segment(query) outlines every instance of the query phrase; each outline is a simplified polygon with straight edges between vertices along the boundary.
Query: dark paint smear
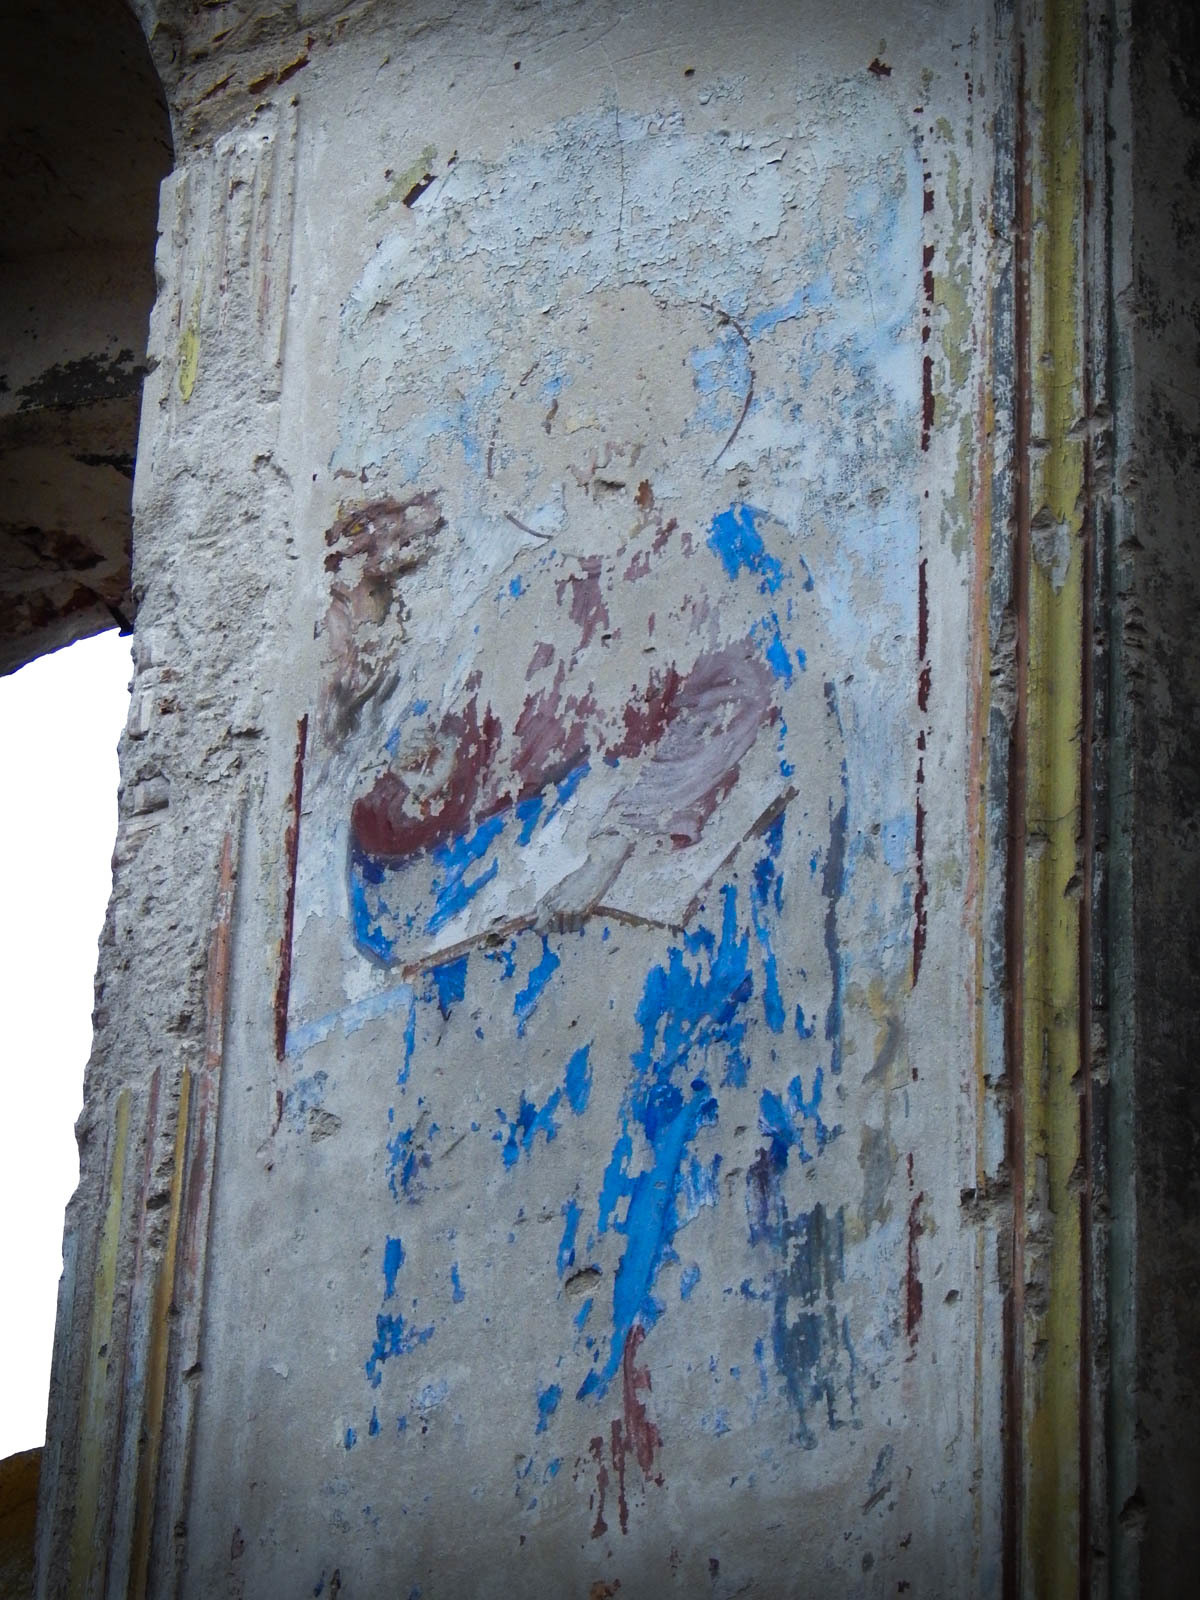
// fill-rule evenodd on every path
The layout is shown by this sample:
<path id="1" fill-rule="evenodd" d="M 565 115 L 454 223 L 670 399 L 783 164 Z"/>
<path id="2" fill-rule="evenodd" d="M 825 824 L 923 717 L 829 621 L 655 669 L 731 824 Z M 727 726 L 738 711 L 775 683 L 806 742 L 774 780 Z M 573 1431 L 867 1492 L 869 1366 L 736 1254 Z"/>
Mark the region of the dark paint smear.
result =
<path id="1" fill-rule="evenodd" d="M 918 762 L 915 828 L 915 850 L 917 870 L 917 885 L 914 899 L 913 966 L 913 981 L 914 987 L 918 979 L 927 938 L 927 904 L 928 886 L 925 873 L 924 857 L 925 853 L 925 824 L 926 814 L 921 795 L 924 778 L 923 758 Z"/>
<path id="2" fill-rule="evenodd" d="M 285 1058 L 290 991 L 300 824 L 305 756 L 307 744 L 308 718 L 306 713 L 298 721 L 296 751 L 294 761 L 292 792 L 289 801 L 289 821 L 285 834 L 285 857 L 287 865 L 287 883 L 283 927 L 279 948 L 279 966 L 274 1005 L 275 1049 L 277 1062 L 282 1062 Z"/>
<path id="3" fill-rule="evenodd" d="M 839 1323 L 835 1301 L 836 1287 L 844 1281 L 844 1213 L 841 1207 L 831 1219 L 820 1203 L 786 1228 L 786 1243 L 791 1246 L 788 1262 L 777 1286 L 773 1330 L 773 1344 L 777 1367 L 784 1376 L 788 1395 L 800 1419 L 801 1439 L 806 1448 L 815 1448 L 816 1440 L 808 1421 L 809 1410 L 824 1401 L 829 1428 L 836 1430 L 844 1425 L 836 1410 L 839 1355 L 843 1347 L 849 1357 L 851 1370 L 848 1389 L 852 1413 L 856 1408 L 853 1380 L 854 1360 L 845 1317 Z M 794 1321 L 787 1322 L 788 1302 L 796 1298 L 803 1308 Z"/>
<path id="4" fill-rule="evenodd" d="M 434 181 L 434 175 L 427 172 L 413 185 L 403 198 L 402 203 L 406 208 L 411 208 L 415 203 L 426 191 Z"/>
<path id="5" fill-rule="evenodd" d="M 827 901 L 824 932 L 825 947 L 830 966 L 832 993 L 825 1024 L 825 1037 L 831 1046 L 831 1072 L 840 1075 L 842 1060 L 843 978 L 838 929 L 838 903 L 846 885 L 846 839 L 848 824 L 847 774 L 844 759 L 840 770 L 843 795 L 841 806 L 830 822 L 830 840 L 822 877 L 822 893 Z M 831 682 L 825 685 L 826 700 L 841 732 L 841 721 L 836 702 L 836 690 Z"/>
<path id="6" fill-rule="evenodd" d="M 913 963 L 913 986 L 919 978 L 926 942 L 928 886 L 925 871 L 925 825 L 926 815 L 922 797 L 924 778 L 923 755 L 918 762 L 916 782 L 915 827 L 916 888 L 914 898 Z M 927 559 L 922 559 L 918 569 L 918 680 L 917 693 L 918 707 L 922 714 L 928 713 L 931 684 L 931 664 L 928 659 L 929 635 L 929 615 Z M 923 752 L 926 745 L 925 729 L 918 732 L 918 750 Z"/>
<path id="7" fill-rule="evenodd" d="M 918 1325 L 923 1311 L 923 1288 L 919 1276 L 919 1262 L 918 1239 L 924 1230 L 920 1218 L 919 1209 L 925 1197 L 922 1191 L 913 1200 L 910 1206 L 907 1231 L 908 1235 L 906 1285 L 906 1333 L 915 1345 Z"/>
<path id="8" fill-rule="evenodd" d="M 749 1219 L 749 1234 L 751 1245 L 763 1240 L 780 1240 L 786 1220 L 786 1211 L 783 1206 L 777 1177 L 782 1165 L 773 1147 L 762 1147 L 747 1172 L 747 1208 Z"/>

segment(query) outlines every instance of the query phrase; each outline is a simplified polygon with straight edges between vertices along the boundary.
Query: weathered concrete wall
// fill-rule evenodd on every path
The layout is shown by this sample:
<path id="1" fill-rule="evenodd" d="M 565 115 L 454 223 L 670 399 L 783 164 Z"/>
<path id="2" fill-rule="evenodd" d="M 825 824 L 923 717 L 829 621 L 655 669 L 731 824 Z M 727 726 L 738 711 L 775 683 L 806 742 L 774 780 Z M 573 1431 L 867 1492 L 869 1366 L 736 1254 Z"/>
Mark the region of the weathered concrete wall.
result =
<path id="1" fill-rule="evenodd" d="M 122 818 L 66 1258 L 40 1538 L 43 1593 L 661 1594 L 1101 1593 L 1106 1582 L 1104 1256 L 1088 1255 L 1106 1199 L 1092 1097 L 1103 1031 L 1081 1026 L 1103 853 L 1091 800 L 1093 616 L 1110 570 L 1096 555 L 1105 451 L 1103 190 L 1108 77 L 1097 19 L 1074 5 L 823 10 L 763 1 L 750 7 L 570 5 L 142 8 L 182 144 L 165 192 L 136 491 L 137 674 L 123 756 Z"/>
<path id="2" fill-rule="evenodd" d="M 177 1358 L 198 1393 L 183 1591 L 269 1593 L 296 1586 L 537 1594 L 556 1584 L 852 1592 L 914 1582 L 963 1591 L 994 1583 L 998 1484 L 996 1260 L 960 1218 L 977 1169 L 964 876 L 973 404 L 983 373 L 965 307 L 986 266 L 971 199 L 979 60 L 968 15 L 916 49 L 920 18 L 888 18 L 889 43 L 781 8 L 737 19 L 670 8 L 629 18 L 595 7 L 550 19 L 522 11 L 452 21 L 382 16 L 174 175 L 167 199 L 138 488 L 139 643 L 112 950 L 141 967 L 136 997 L 107 980 L 101 1045 L 87 1098 L 97 1149 L 145 1117 L 148 1223 L 114 1252 L 112 1318 L 153 1322 L 152 1251 L 173 1249 L 171 1167 L 153 1141 L 192 1047 L 201 951 L 165 932 L 202 923 L 222 827 L 243 832 L 202 1362 Z M 133 1460 L 117 1485 L 111 1593 L 172 1553 L 161 1529 L 138 1529 Z M 152 1335 L 122 1382 L 128 1394 L 164 1359 Z M 130 1092 L 130 1048 L 147 1062 Z"/>

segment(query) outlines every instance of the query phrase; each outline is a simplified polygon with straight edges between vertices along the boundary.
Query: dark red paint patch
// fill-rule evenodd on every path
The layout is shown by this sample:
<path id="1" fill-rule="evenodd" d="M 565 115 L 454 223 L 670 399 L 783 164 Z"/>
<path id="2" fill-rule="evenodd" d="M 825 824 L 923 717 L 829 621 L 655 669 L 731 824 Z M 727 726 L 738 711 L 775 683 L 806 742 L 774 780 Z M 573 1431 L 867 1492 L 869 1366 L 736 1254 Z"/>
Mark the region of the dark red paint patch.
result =
<path id="1" fill-rule="evenodd" d="M 742 760 L 763 728 L 777 720 L 780 711 L 772 702 L 773 680 L 770 668 L 760 660 L 750 640 L 742 640 L 701 656 L 673 696 L 669 718 L 649 764 L 618 802 L 623 820 L 647 832 L 666 833 L 679 848 L 697 842 L 708 818 L 736 784 Z"/>
<path id="2" fill-rule="evenodd" d="M 541 641 L 536 646 L 525 675 L 526 682 L 537 672 L 544 669 L 554 658 L 554 646 L 549 642 Z"/>
<path id="3" fill-rule="evenodd" d="M 608 1525 L 605 1519 L 605 1500 L 609 1478 L 604 1456 L 604 1440 L 600 1434 L 590 1439 L 589 1452 L 597 1464 L 596 1515 L 590 1538 L 597 1539 L 607 1532 Z"/>
<path id="4" fill-rule="evenodd" d="M 298 721 L 292 788 L 289 800 L 289 817 L 284 844 L 287 878 L 283 928 L 279 948 L 279 963 L 274 1005 L 276 1060 L 282 1062 L 285 1057 L 291 974 L 300 825 L 305 757 L 307 748 L 308 718 L 306 713 Z"/>
<path id="5" fill-rule="evenodd" d="M 923 758 L 918 762 L 915 831 L 915 849 L 917 872 L 917 885 L 914 897 L 913 982 L 914 987 L 920 972 L 927 935 L 927 901 L 928 887 L 925 872 L 925 828 L 926 814 L 921 794 L 924 777 Z"/>
<path id="6" fill-rule="evenodd" d="M 497 808 L 497 798 L 488 795 L 488 784 L 501 736 L 501 725 L 488 705 L 480 718 L 474 694 L 461 713 L 451 712 L 444 716 L 413 777 L 418 779 L 420 771 L 449 758 L 449 773 L 434 794 L 423 794 L 419 781 L 411 785 L 396 771 L 384 772 L 368 793 L 353 803 L 351 825 L 355 842 L 364 852 L 384 858 L 401 859 L 466 833 L 473 820 L 482 820 Z"/>
<path id="7" fill-rule="evenodd" d="M 935 400 L 933 380 L 933 362 L 931 356 L 926 355 L 923 360 L 922 392 L 923 396 L 921 445 L 922 451 L 928 451 L 935 419 Z"/>
<path id="8" fill-rule="evenodd" d="M 624 1423 L 626 1447 L 632 1449 L 644 1477 L 651 1477 L 656 1450 L 663 1444 L 660 1432 L 649 1416 L 645 1402 L 640 1396 L 651 1392 L 652 1386 L 649 1368 L 636 1366 L 637 1352 L 645 1337 L 644 1329 L 636 1324 L 627 1335 L 623 1351 L 622 1372 Z"/>
<path id="9" fill-rule="evenodd" d="M 599 626 L 609 627 L 609 616 L 600 587 L 601 560 L 598 556 L 581 559 L 582 574 L 572 575 L 555 583 L 558 604 L 563 604 L 564 595 L 569 588 L 571 594 L 569 614 L 580 630 L 582 649 L 587 647 Z"/>
<path id="10" fill-rule="evenodd" d="M 670 725 L 679 708 L 679 696 L 682 680 L 672 663 L 663 676 L 654 671 L 646 688 L 626 705 L 622 713 L 625 733 L 621 743 L 611 746 L 611 753 L 619 757 L 633 757 L 656 745 Z"/>

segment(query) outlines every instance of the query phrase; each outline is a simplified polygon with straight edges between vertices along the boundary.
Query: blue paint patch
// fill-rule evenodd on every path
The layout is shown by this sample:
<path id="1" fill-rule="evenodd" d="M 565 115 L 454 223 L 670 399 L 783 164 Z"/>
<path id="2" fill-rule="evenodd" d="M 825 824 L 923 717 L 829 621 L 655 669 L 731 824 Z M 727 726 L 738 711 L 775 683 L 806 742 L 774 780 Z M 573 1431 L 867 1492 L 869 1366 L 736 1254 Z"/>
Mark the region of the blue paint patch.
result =
<path id="1" fill-rule="evenodd" d="M 350 880 L 350 901 L 351 919 L 356 943 L 365 952 L 386 963 L 391 962 L 396 943 L 384 932 L 382 918 L 390 912 L 382 897 L 378 898 L 379 916 L 372 911 L 366 895 L 366 883 L 373 881 L 367 873 L 378 870 L 366 855 L 356 849 L 352 852 Z"/>
<path id="2" fill-rule="evenodd" d="M 556 1088 L 540 1109 L 521 1092 L 517 1114 L 510 1120 L 500 1108 L 496 1108 L 496 1114 L 503 1128 L 492 1135 L 493 1139 L 502 1144 L 502 1153 L 505 1166 L 510 1167 L 516 1164 L 522 1152 L 527 1156 L 531 1153 L 537 1134 L 541 1132 L 549 1144 L 559 1131 L 553 1117 L 562 1098 L 562 1088 Z"/>
<path id="3" fill-rule="evenodd" d="M 634 1017 L 642 1029 L 642 1045 L 631 1057 L 635 1075 L 625 1100 L 622 1132 L 616 1141 L 599 1198 L 598 1227 L 602 1233 L 611 1225 L 628 1240 L 614 1279 L 612 1335 L 607 1362 L 587 1374 L 579 1395 L 603 1394 L 620 1364 L 625 1342 L 636 1321 L 650 1327 L 661 1310 L 651 1291 L 661 1264 L 672 1255 L 673 1236 L 687 1219 L 678 1205 L 686 1182 L 684 1158 L 699 1130 L 717 1121 L 718 1103 L 704 1077 L 688 1075 L 689 1055 L 718 1047 L 726 1058 L 723 1082 L 742 1086 L 748 1069 L 743 1050 L 747 1022 L 740 1011 L 754 991 L 748 964 L 749 936 L 738 933 L 736 888 L 724 886 L 721 940 L 703 925 L 669 950 L 667 964 L 650 970 Z M 639 1123 L 653 1161 L 648 1169 L 632 1175 L 630 1121 Z M 626 1202 L 623 1218 L 615 1214 L 622 1199 Z"/>
<path id="4" fill-rule="evenodd" d="M 469 956 L 465 954 L 455 960 L 431 968 L 430 977 L 436 991 L 438 1008 L 443 1018 L 448 1019 L 453 1005 L 464 999 Z"/>
<path id="5" fill-rule="evenodd" d="M 561 1386 L 555 1384 L 539 1392 L 537 1398 L 537 1405 L 539 1417 L 535 1432 L 539 1434 L 547 1431 L 550 1419 L 556 1410 L 561 1399 L 562 1393 Z"/>
<path id="6" fill-rule="evenodd" d="M 784 1025 L 784 1009 L 778 981 L 777 963 L 766 913 L 772 906 L 776 912 L 782 911 L 783 874 L 777 863 L 783 841 L 784 813 L 770 825 L 764 836 L 766 852 L 755 864 L 750 895 L 752 919 L 762 952 L 764 968 L 764 1017 L 772 1032 L 782 1033 Z"/>
<path id="7" fill-rule="evenodd" d="M 882 828 L 882 849 L 885 862 L 892 871 L 898 873 L 906 870 L 915 848 L 915 815 L 911 813 L 885 822 Z"/>
<path id="8" fill-rule="evenodd" d="M 729 578 L 734 580 L 744 571 L 755 572 L 760 578 L 760 588 L 763 593 L 776 593 L 783 582 L 783 570 L 779 560 L 767 552 L 756 523 L 768 517 L 764 510 L 741 503 L 732 505 L 727 511 L 718 514 L 712 521 L 708 545 L 719 557 Z"/>
<path id="9" fill-rule="evenodd" d="M 769 640 L 764 653 L 775 676 L 784 682 L 791 684 L 793 673 L 791 662 L 781 637 L 776 620 L 775 629 Z"/>
<path id="10" fill-rule="evenodd" d="M 683 1269 L 680 1279 L 680 1300 L 688 1301 L 701 1277 L 701 1270 L 698 1264 L 693 1263 Z"/>
<path id="11" fill-rule="evenodd" d="M 426 1343 L 433 1335 L 435 1327 L 415 1328 L 407 1326 L 402 1314 L 390 1315 L 381 1313 L 376 1316 L 376 1337 L 364 1369 L 372 1386 L 377 1388 L 381 1382 L 383 1365 L 392 1358 L 406 1354 Z"/>
<path id="12" fill-rule="evenodd" d="M 562 1458 L 554 1458 L 547 1464 L 544 1481 L 551 1480 L 556 1477 L 562 1465 Z"/>
<path id="13" fill-rule="evenodd" d="M 725 325 L 712 345 L 695 350 L 691 354 L 694 387 L 701 398 L 693 414 L 689 429 L 700 427 L 718 431 L 727 431 L 751 386 L 750 358 L 744 340 L 731 325 Z"/>
<path id="14" fill-rule="evenodd" d="M 827 272 L 812 282 L 797 289 L 784 305 L 763 311 L 749 321 L 748 330 L 752 337 L 759 337 L 784 322 L 802 317 L 806 312 L 831 304 L 834 293 L 832 279 Z"/>
<path id="15" fill-rule="evenodd" d="M 456 1261 L 452 1263 L 451 1270 L 452 1298 L 454 1303 L 462 1303 L 466 1297 L 460 1278 L 459 1263 Z"/>
<path id="16" fill-rule="evenodd" d="M 523 587 L 522 578 L 518 575 L 511 579 L 507 590 L 512 598 L 519 598 L 523 591 Z"/>
<path id="17" fill-rule="evenodd" d="M 410 985 L 405 984 L 381 992 L 343 1007 L 311 1022 L 298 1024 L 289 1030 L 285 1049 L 289 1056 L 301 1055 L 314 1045 L 324 1041 L 339 1025 L 347 1037 L 370 1022 L 412 1003 L 413 997 Z"/>
<path id="18" fill-rule="evenodd" d="M 405 1256 L 401 1238 L 388 1237 L 385 1244 L 382 1269 L 385 1280 L 385 1289 L 384 1300 L 393 1299 L 397 1275 L 404 1262 Z"/>
<path id="19" fill-rule="evenodd" d="M 522 847 L 528 844 L 538 824 L 544 805 L 544 795 L 540 793 L 518 803 L 514 809 L 521 828 L 518 837 L 518 845 Z"/>
<path id="20" fill-rule="evenodd" d="M 754 1343 L 754 1357 L 759 1376 L 759 1384 L 762 1394 L 767 1395 L 769 1388 L 769 1376 L 766 1365 L 764 1341 L 760 1336 Z"/>
<path id="21" fill-rule="evenodd" d="M 380 1426 L 377 1409 L 373 1406 L 368 1428 L 368 1433 L 370 1437 L 374 1437 L 378 1435 L 380 1431 Z"/>
<path id="22" fill-rule="evenodd" d="M 695 1154 L 681 1167 L 680 1188 L 676 1211 L 680 1224 L 692 1221 L 703 1207 L 715 1208 L 718 1200 L 718 1178 L 722 1159 L 720 1153 L 716 1153 L 706 1165 Z"/>
<path id="23" fill-rule="evenodd" d="M 435 864 L 445 874 L 444 879 L 434 879 L 432 886 L 436 898 L 433 910 L 426 923 L 426 932 L 432 934 L 437 932 L 472 900 L 499 872 L 499 859 L 469 882 L 466 875 L 470 867 L 482 859 L 505 828 L 506 816 L 502 814 L 487 819 L 471 834 L 434 847 L 430 854 Z"/>
<path id="24" fill-rule="evenodd" d="M 410 997 L 409 1009 L 404 1034 L 404 1058 L 397 1075 L 397 1084 L 403 1086 L 407 1081 L 410 1073 L 412 1058 L 415 1046 L 416 1018 L 416 997 L 414 992 Z"/>
<path id="25" fill-rule="evenodd" d="M 397 1131 L 387 1143 L 389 1191 L 398 1202 L 402 1196 L 411 1203 L 417 1203 L 423 1187 L 420 1178 L 420 1171 L 432 1163 L 428 1152 L 418 1147 L 415 1141 L 416 1129 L 412 1126 Z M 428 1138 L 433 1138 L 437 1131 L 437 1124 L 432 1124 Z"/>
<path id="26" fill-rule="evenodd" d="M 563 1205 L 562 1212 L 565 1221 L 563 1234 L 558 1249 L 556 1263 L 560 1279 L 575 1262 L 577 1232 L 581 1216 L 581 1209 L 573 1197 Z"/>
<path id="27" fill-rule="evenodd" d="M 587 1098 L 592 1090 L 592 1070 L 589 1065 L 589 1054 L 593 1047 L 589 1044 L 576 1051 L 566 1065 L 565 1080 L 552 1092 L 541 1110 L 522 1092 L 515 1117 L 507 1117 L 498 1105 L 495 1109 L 503 1128 L 491 1137 L 504 1147 L 504 1166 L 514 1166 L 523 1150 L 527 1156 L 533 1149 L 533 1141 L 539 1133 L 545 1133 L 547 1145 L 559 1131 L 554 1116 L 563 1100 L 563 1094 L 577 1118 L 587 1109 Z M 554 957 L 554 966 L 558 966 L 558 957 Z"/>
<path id="28" fill-rule="evenodd" d="M 502 969 L 502 980 L 509 980 L 513 978 L 515 970 L 516 938 L 496 950 L 485 951 L 485 959 L 498 963 Z"/>
<path id="29" fill-rule="evenodd" d="M 515 997 L 513 1011 L 518 1023 L 517 1031 L 518 1037 L 523 1037 L 528 1019 L 536 1009 L 542 994 L 551 977 L 561 964 L 559 957 L 550 947 L 547 935 L 541 935 L 542 955 L 535 967 L 530 971 L 525 988 L 519 991 Z"/>
<path id="30" fill-rule="evenodd" d="M 825 1020 L 825 1037 L 831 1048 L 831 1071 L 840 1074 L 842 1062 L 843 996 L 845 976 L 844 955 L 840 946 L 838 927 L 839 904 L 847 886 L 848 870 L 846 844 L 848 825 L 845 766 L 844 760 L 842 766 L 843 798 L 839 811 L 830 815 L 830 840 L 822 877 L 822 892 L 827 901 L 824 930 L 826 951 L 831 971 L 831 997 Z"/>
<path id="31" fill-rule="evenodd" d="M 417 1409 L 423 1412 L 428 1412 L 435 1409 L 444 1403 L 449 1393 L 449 1385 L 447 1379 L 439 1379 L 423 1386 L 416 1398 L 415 1402 Z"/>
<path id="32" fill-rule="evenodd" d="M 556 797 L 555 810 L 559 809 L 567 804 L 573 796 L 582 780 L 590 774 L 590 765 L 585 761 L 570 771 L 556 786 Z"/>
<path id="33" fill-rule="evenodd" d="M 345 1432 L 344 1439 L 344 1447 L 346 1451 L 352 1450 L 357 1441 L 357 1437 L 356 1430 L 352 1427 L 348 1427 Z"/>
<path id="34" fill-rule="evenodd" d="M 592 1082 L 590 1059 L 591 1042 L 575 1051 L 567 1065 L 565 1079 L 565 1087 L 568 1101 L 575 1115 L 582 1115 L 587 1106 Z"/>
<path id="35" fill-rule="evenodd" d="M 575 1325 L 578 1329 L 582 1329 L 586 1324 L 594 1305 L 594 1297 L 588 1297 L 583 1303 L 579 1311 L 573 1320 Z"/>

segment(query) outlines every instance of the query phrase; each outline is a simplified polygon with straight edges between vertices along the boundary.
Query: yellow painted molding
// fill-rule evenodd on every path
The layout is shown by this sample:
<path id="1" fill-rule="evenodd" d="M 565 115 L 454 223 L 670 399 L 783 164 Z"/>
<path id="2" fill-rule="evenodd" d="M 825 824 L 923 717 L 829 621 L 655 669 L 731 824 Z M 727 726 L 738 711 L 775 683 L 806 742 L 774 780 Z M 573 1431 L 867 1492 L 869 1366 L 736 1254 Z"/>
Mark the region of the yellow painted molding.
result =
<path id="1" fill-rule="evenodd" d="M 1078 1086 L 1081 1061 L 1080 970 L 1084 597 L 1084 456 L 1079 423 L 1083 415 L 1084 258 L 1083 254 L 1084 148 L 1083 55 L 1087 23 L 1083 0 L 1045 0 L 1024 17 L 1026 117 L 1026 349 L 1017 355 L 1027 374 L 1027 427 L 1017 468 L 1027 474 L 1016 559 L 1024 563 L 1023 793 L 1017 798 L 1023 865 L 1020 901 L 1019 1100 L 1014 1158 L 1014 1260 L 1020 1309 L 1017 1358 L 1022 1440 L 1019 1592 L 1045 1600 L 1079 1593 L 1081 1577 L 1082 1387 L 1084 1290 L 1079 1176 L 1084 1159 Z"/>
<path id="2" fill-rule="evenodd" d="M 128 1157 L 131 1094 L 127 1087 L 117 1097 L 112 1134 L 107 1197 L 95 1265 L 88 1357 L 85 1367 L 77 1482 L 74 1503 L 68 1600 L 85 1600 L 95 1556 L 101 1488 L 108 1465 L 104 1424 L 112 1346 L 113 1320 Z"/>
<path id="3" fill-rule="evenodd" d="M 129 1593 L 133 1600 L 140 1600 L 149 1593 L 150 1561 L 162 1436 L 171 1328 L 171 1312 L 181 1220 L 191 1095 L 191 1072 L 185 1067 L 181 1075 L 179 1102 L 176 1118 L 174 1160 L 169 1197 L 166 1238 L 154 1285 L 150 1326 L 147 1332 L 147 1360 L 145 1390 L 145 1420 L 138 1464 L 136 1504 Z"/>

